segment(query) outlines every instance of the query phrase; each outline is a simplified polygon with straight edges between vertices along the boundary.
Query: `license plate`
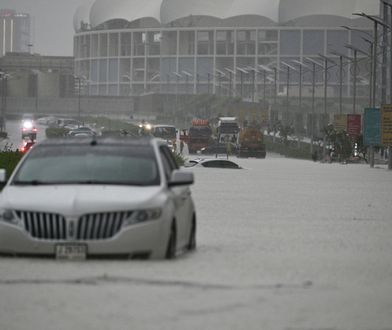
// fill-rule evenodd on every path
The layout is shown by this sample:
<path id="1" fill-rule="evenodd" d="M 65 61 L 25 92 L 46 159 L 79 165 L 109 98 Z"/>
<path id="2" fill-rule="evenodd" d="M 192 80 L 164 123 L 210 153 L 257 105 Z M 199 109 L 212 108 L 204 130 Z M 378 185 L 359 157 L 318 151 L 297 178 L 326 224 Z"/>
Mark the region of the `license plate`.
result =
<path id="1" fill-rule="evenodd" d="M 56 259 L 63 260 L 85 260 L 87 255 L 87 247 L 86 245 L 78 244 L 60 244 L 56 245 L 55 250 Z"/>

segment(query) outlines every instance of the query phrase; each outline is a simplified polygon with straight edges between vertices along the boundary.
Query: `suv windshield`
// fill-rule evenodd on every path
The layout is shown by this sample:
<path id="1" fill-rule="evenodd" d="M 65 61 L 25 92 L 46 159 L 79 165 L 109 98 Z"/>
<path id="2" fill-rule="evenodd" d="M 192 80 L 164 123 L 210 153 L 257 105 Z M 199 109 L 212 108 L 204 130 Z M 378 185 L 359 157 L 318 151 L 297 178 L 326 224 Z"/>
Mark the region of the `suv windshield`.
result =
<path id="1" fill-rule="evenodd" d="M 11 184 L 27 185 L 48 184 L 113 184 L 146 186 L 155 185 L 159 185 L 160 181 L 158 168 L 152 148 L 136 146 L 100 145 L 39 145 L 32 151 L 19 169 Z"/>

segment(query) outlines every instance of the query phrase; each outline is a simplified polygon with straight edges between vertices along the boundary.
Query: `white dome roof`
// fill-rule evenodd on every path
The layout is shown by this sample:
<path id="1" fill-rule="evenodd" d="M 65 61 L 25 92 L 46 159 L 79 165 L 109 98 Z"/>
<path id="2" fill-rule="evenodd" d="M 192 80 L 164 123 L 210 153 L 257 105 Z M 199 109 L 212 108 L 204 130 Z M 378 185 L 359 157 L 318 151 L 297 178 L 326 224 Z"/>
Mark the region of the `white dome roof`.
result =
<path id="1" fill-rule="evenodd" d="M 123 19 L 131 22 L 138 19 L 150 17 L 160 21 L 160 8 L 162 0 L 96 0 L 91 8 L 90 15 L 90 21 L 93 28 L 107 21 L 114 19 Z"/>
<path id="2" fill-rule="evenodd" d="M 75 13 L 73 18 L 73 22 L 74 30 L 77 31 L 81 28 L 81 24 L 82 22 L 88 24 L 90 23 L 90 11 L 91 7 L 95 0 L 90 0 L 88 1 L 87 1 L 82 5 L 78 7 Z"/>
<path id="3" fill-rule="evenodd" d="M 209 16 L 216 17 L 222 19 L 244 15 L 254 15 L 263 16 L 277 22 L 278 21 L 279 5 L 279 0 L 270 1 L 272 0 L 192 0 L 163 0 L 161 10 L 161 20 L 162 24 L 166 24 L 181 18 L 192 15 Z"/>
<path id="4" fill-rule="evenodd" d="M 364 12 L 374 15 L 379 14 L 379 2 L 375 0 L 94 0 L 89 2 L 78 9 L 74 17 L 74 28 L 79 30 L 81 21 L 91 24 L 93 28 L 107 21 L 117 19 L 123 19 L 130 22 L 144 18 L 152 18 L 163 25 L 190 16 L 206 16 L 221 19 L 229 19 L 238 16 L 250 15 L 264 17 L 275 23 L 282 24 L 305 17 L 316 16 L 334 16 L 349 19 L 357 18 L 352 16 L 352 12 Z"/>

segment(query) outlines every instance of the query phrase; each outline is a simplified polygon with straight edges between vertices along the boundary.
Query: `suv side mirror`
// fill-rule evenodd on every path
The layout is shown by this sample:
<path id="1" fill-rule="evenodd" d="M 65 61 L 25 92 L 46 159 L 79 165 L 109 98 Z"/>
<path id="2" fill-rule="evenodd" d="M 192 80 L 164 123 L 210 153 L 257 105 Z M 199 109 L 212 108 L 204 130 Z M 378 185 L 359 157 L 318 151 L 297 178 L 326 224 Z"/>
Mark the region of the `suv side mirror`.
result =
<path id="1" fill-rule="evenodd" d="M 194 183 L 194 176 L 192 172 L 185 171 L 181 170 L 174 170 L 172 173 L 170 180 L 168 183 L 169 187 L 186 185 L 190 185 Z"/>
<path id="2" fill-rule="evenodd" d="M 5 183 L 6 181 L 6 170 L 4 169 L 0 169 L 0 183 Z"/>

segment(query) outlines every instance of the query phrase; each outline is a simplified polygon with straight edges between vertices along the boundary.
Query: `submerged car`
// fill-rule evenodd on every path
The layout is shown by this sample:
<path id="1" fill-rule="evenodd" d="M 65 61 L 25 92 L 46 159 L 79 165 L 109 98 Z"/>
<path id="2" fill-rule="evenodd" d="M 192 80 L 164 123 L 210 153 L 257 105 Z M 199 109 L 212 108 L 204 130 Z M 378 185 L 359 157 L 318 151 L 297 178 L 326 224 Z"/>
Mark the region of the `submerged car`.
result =
<path id="1" fill-rule="evenodd" d="M 22 160 L 8 181 L 0 195 L 0 254 L 21 255 L 50 256 L 62 259 L 84 259 L 90 257 L 163 258 L 173 259 L 178 252 L 196 249 L 196 213 L 189 186 L 194 182 L 193 174 L 184 170 L 179 170 L 175 160 L 167 145 L 156 139 L 98 139 L 72 139 L 48 140 L 34 146 Z M 5 170 L 0 170 L 0 181 L 5 182 Z"/>
<path id="2" fill-rule="evenodd" d="M 214 168 L 235 169 L 241 169 L 243 168 L 234 162 L 227 159 L 217 158 L 215 159 L 194 159 L 190 160 L 185 163 L 185 167 L 197 167 Z"/>
<path id="3" fill-rule="evenodd" d="M 68 132 L 68 136 L 71 137 L 91 137 L 96 135 L 96 132 L 91 129 L 91 128 L 83 126 L 72 130 Z"/>

